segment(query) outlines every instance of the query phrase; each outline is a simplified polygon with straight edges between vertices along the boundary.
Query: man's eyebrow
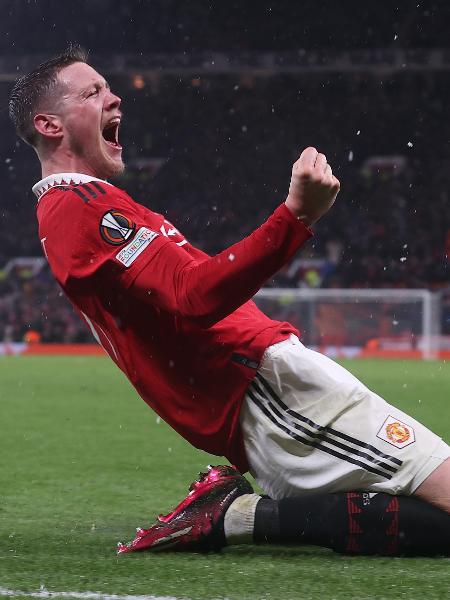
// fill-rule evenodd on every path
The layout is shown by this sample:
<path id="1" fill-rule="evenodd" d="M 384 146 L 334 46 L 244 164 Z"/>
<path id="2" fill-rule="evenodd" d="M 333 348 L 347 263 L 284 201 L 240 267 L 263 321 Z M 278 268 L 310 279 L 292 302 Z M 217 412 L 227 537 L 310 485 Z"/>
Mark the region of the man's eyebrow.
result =
<path id="1" fill-rule="evenodd" d="M 100 81 L 97 81 L 93 82 L 84 88 L 83 89 L 81 93 L 83 94 L 92 89 L 93 87 L 97 89 L 104 87 L 109 90 L 110 90 L 110 85 L 108 81 L 104 80 Z"/>

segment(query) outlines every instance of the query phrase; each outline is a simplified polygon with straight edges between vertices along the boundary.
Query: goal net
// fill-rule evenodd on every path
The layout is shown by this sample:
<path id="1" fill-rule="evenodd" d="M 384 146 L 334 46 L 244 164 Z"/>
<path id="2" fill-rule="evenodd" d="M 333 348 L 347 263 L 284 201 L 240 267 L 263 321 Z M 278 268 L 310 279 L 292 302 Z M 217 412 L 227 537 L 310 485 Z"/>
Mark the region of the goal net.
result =
<path id="1" fill-rule="evenodd" d="M 440 341 L 440 296 L 427 290 L 409 289 L 275 289 L 265 288 L 256 295 L 255 300 L 258 306 L 272 318 L 292 323 L 300 330 L 304 343 L 331 356 L 364 356 L 421 357 L 425 359 L 432 359 L 438 356 Z"/>

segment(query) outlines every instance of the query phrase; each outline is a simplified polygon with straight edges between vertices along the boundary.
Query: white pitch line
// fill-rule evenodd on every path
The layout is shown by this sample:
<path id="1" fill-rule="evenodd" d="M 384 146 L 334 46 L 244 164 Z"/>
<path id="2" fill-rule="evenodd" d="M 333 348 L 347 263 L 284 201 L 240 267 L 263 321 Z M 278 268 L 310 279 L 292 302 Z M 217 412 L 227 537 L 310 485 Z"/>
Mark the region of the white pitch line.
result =
<path id="1" fill-rule="evenodd" d="M 82 600 L 180 600 L 179 598 L 168 596 L 140 595 L 130 595 L 108 594 L 97 592 L 89 592 L 51 591 L 47 590 L 42 586 L 38 592 L 29 592 L 18 590 L 14 590 L 0 587 L 0 596 L 9 597 L 22 596 L 27 597 L 48 599 L 55 598 L 72 598 Z"/>

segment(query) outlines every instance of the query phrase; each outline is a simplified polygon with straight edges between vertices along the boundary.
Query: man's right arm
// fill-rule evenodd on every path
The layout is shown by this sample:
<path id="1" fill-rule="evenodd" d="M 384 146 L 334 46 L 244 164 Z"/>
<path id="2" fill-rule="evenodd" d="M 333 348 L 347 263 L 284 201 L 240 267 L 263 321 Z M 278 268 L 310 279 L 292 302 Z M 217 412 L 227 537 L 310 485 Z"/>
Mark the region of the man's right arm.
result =
<path id="1" fill-rule="evenodd" d="M 324 157 L 312 148 L 307 148 L 294 165 L 288 197 L 261 226 L 247 237 L 212 258 L 191 249 L 174 227 L 167 230 L 163 225 L 163 218 L 135 203 L 117 188 L 105 185 L 103 194 L 84 203 L 72 189 L 51 191 L 39 205 L 41 239 L 45 237 L 49 262 L 55 275 L 63 286 L 83 287 L 85 291 L 97 275 L 110 285 L 124 289 L 151 305 L 161 308 L 168 312 L 194 320 L 203 327 L 207 327 L 222 319 L 251 298 L 294 254 L 313 235 L 308 225 L 313 223 L 333 204 L 338 188 Z"/>
<path id="2" fill-rule="evenodd" d="M 208 257 L 200 262 L 194 259 L 189 253 L 172 242 L 164 243 L 157 252 L 148 256 L 149 260 L 128 286 L 130 293 L 167 311 L 196 321 L 203 326 L 207 327 L 222 319 L 254 296 L 264 283 L 279 270 L 312 235 L 311 230 L 295 217 L 283 203 L 274 212 L 260 227 L 247 237 L 212 257 Z"/>

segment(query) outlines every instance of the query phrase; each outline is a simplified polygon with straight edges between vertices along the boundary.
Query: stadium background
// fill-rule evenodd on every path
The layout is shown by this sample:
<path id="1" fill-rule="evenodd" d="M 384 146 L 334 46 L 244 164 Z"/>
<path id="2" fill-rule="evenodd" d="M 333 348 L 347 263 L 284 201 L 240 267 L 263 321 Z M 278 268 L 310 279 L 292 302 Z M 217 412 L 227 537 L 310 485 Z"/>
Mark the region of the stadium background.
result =
<path id="1" fill-rule="evenodd" d="M 21 2 L 1 0 L 0 44 L 1 152 L 0 289 L 0 343 L 31 341 L 75 343 L 92 342 L 90 334 L 60 293 L 46 265 L 10 260 L 19 257 L 42 257 L 36 226 L 31 185 L 41 177 L 34 152 L 16 139 L 5 108 L 14 77 L 63 48 L 68 40 L 78 41 L 90 50 L 92 63 L 108 77 L 114 90 L 122 97 L 125 118 L 120 134 L 128 170 L 116 183 L 129 191 L 137 200 L 168 216 L 195 245 L 212 254 L 248 234 L 286 195 L 291 164 L 303 146 L 314 145 L 325 151 L 343 187 L 332 213 L 316 227 L 316 239 L 267 285 L 297 288 L 422 288 L 442 291 L 441 333 L 450 334 L 450 303 L 445 292 L 449 279 L 450 219 L 449 196 L 450 182 L 448 98 L 450 79 L 450 11 L 445 2 L 402 2 L 399 8 L 387 1 L 361 12 L 358 2 L 346 1 L 339 10 L 333 2 L 147 2 L 122 3 L 111 0 L 78 1 L 63 5 L 53 0 Z M 337 342 L 346 344 L 346 333 L 337 336 Z M 327 315 L 321 330 L 336 316 Z M 394 333 L 384 324 L 384 336 Z"/>
<path id="2" fill-rule="evenodd" d="M 5 354 L 24 341 L 35 350 L 49 343 L 57 353 L 77 342 L 80 353 L 90 352 L 92 339 L 51 278 L 39 245 L 31 187 L 41 176 L 33 151 L 16 139 L 7 115 L 8 93 L 16 77 L 76 40 L 90 50 L 93 62 L 123 99 L 124 121 L 120 134 L 129 170 L 116 183 L 149 207 L 167 215 L 193 243 L 212 253 L 241 238 L 261 222 L 286 195 L 291 166 L 299 151 L 310 143 L 324 149 L 343 186 L 333 211 L 317 225 L 314 241 L 268 285 L 271 291 L 281 286 L 305 293 L 360 289 L 428 290 L 440 296 L 440 332 L 450 336 L 450 305 L 448 286 L 450 158 L 448 105 L 450 70 L 450 10 L 447 0 L 362 3 L 354 0 L 226 2 L 135 0 L 0 0 L 0 347 Z M 192 448 L 153 414 L 107 358 L 100 356 L 1 356 L 0 369 L 0 596 L 136 600 L 170 598 L 249 600 L 383 600 L 387 598 L 443 600 L 449 597 L 449 559 L 350 558 L 311 548 L 236 547 L 217 555 L 134 555 L 116 558 L 113 544 L 132 537 L 135 525 L 145 525 L 180 501 L 194 475 L 210 461 L 220 461 Z M 450 369 L 448 361 L 343 360 L 345 365 L 372 388 L 448 440 L 450 435 L 448 400 Z M 336 334 L 329 342 L 348 343 L 340 325 L 350 319 L 361 344 L 368 338 L 362 331 L 388 335 L 404 321 L 407 339 L 416 335 L 405 312 L 400 319 L 389 303 L 383 303 L 376 325 L 369 314 L 355 321 L 361 306 L 354 302 L 338 313 L 322 313 L 321 331 Z M 269 303 L 270 312 L 298 320 L 307 341 L 317 342 L 285 296 L 282 303 Z"/>

